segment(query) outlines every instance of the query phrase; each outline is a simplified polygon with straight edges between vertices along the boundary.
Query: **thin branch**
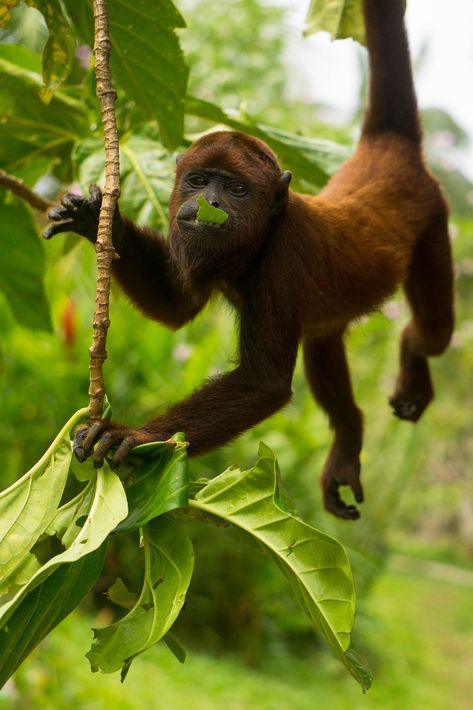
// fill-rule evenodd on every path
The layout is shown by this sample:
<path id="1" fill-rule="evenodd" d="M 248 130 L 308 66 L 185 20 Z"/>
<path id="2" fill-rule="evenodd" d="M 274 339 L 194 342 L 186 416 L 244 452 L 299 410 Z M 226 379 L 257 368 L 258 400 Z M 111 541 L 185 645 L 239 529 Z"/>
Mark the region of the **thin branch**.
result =
<path id="1" fill-rule="evenodd" d="M 0 169 L 0 184 L 25 201 L 31 206 L 36 209 L 43 212 L 49 210 L 54 204 L 53 202 L 42 196 L 31 189 L 20 179 Z"/>
<path id="2" fill-rule="evenodd" d="M 112 85 L 109 67 L 110 46 L 107 4 L 107 0 L 94 0 L 94 48 L 96 83 L 96 91 L 100 108 L 104 133 L 105 153 L 105 184 L 99 221 L 96 245 L 97 261 L 97 281 L 95 309 L 93 319 L 93 334 L 92 343 L 89 349 L 90 360 L 89 369 L 90 376 L 89 391 L 89 421 L 99 419 L 102 415 L 105 392 L 103 373 L 103 364 L 107 356 L 106 349 L 106 341 L 109 324 L 109 299 L 112 261 L 116 256 L 112 241 L 112 226 L 114 213 L 120 192 L 119 153 L 118 134 L 114 107 L 116 95 Z"/>

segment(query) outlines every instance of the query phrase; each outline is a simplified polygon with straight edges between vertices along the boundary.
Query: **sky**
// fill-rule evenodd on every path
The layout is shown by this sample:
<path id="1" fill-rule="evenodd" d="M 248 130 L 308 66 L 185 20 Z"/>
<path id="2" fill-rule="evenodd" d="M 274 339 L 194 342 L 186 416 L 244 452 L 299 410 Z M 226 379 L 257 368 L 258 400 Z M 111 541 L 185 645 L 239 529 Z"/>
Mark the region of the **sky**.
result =
<path id="1" fill-rule="evenodd" d="M 471 137 L 469 148 L 462 157 L 462 167 L 473 179 L 473 0 L 409 0 L 406 18 L 412 54 L 414 61 L 426 44 L 427 53 L 416 76 L 416 85 L 419 103 L 422 108 L 439 107 L 446 109 Z M 301 38 L 309 0 L 295 0 L 281 3 L 290 8 L 289 21 L 291 29 L 289 43 L 289 60 L 298 70 L 294 77 L 293 92 L 300 92 L 307 100 L 329 104 L 348 114 L 356 104 L 359 84 L 358 60 L 360 48 L 350 40 L 333 42 L 323 32 L 305 39 Z"/>

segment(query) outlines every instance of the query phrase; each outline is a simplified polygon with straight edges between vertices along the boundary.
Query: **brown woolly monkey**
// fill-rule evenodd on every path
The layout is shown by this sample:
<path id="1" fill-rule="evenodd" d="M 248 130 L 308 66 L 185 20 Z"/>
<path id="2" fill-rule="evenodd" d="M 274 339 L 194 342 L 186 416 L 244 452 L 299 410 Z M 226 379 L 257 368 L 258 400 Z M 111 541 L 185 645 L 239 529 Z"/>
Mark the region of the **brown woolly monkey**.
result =
<path id="1" fill-rule="evenodd" d="M 115 466 L 138 444 L 168 438 L 177 431 L 185 431 L 191 455 L 198 455 L 225 444 L 287 404 L 291 396 L 291 383 L 299 341 L 303 346 L 306 375 L 314 396 L 327 414 L 335 437 L 321 478 L 325 508 L 341 518 L 354 519 L 360 516 L 356 506 L 343 503 L 338 487 L 349 485 L 358 504 L 363 500 L 359 458 L 362 445 L 362 415 L 354 400 L 342 337 L 349 323 L 380 305 L 402 283 L 413 315 L 401 338 L 400 373 L 390 403 L 397 417 L 416 422 L 434 395 L 427 358 L 442 353 L 450 341 L 453 326 L 452 267 L 447 225 L 448 211 L 439 187 L 425 166 L 403 14 L 404 0 L 363 0 L 370 68 L 370 98 L 357 150 L 317 197 L 290 191 L 290 172 L 282 172 L 272 151 L 260 140 L 235 132 L 215 132 L 201 138 L 179 158 L 169 207 L 170 233 L 167 241 L 157 232 L 138 227 L 117 212 L 113 232 L 114 245 L 121 258 L 113 264 L 114 274 L 124 291 L 145 315 L 175 329 L 194 318 L 215 291 L 220 291 L 238 312 L 240 323 L 239 365 L 234 370 L 210 380 L 201 388 L 137 430 L 108 421 L 95 422 L 76 442 L 75 452 L 82 460 L 91 454 L 98 466 L 109 453 Z M 95 242 L 101 193 L 93 186 L 90 198 L 67 195 L 51 213 L 45 237 L 72 230 Z M 196 221 L 196 198 L 200 195 L 230 215 L 221 227 Z"/>

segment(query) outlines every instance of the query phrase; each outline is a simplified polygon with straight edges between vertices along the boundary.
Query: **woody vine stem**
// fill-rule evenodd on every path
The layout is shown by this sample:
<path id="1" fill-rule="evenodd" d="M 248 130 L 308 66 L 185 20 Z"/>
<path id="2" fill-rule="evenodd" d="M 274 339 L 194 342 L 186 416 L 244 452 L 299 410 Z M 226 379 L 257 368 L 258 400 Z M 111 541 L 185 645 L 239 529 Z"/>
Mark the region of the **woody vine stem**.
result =
<path id="1" fill-rule="evenodd" d="M 116 93 L 112 85 L 109 66 L 110 46 L 107 0 L 93 0 L 94 18 L 94 47 L 96 86 L 96 92 L 100 109 L 104 134 L 105 156 L 105 184 L 99 220 L 96 244 L 97 264 L 97 277 L 95 306 L 92 324 L 93 328 L 92 344 L 89 349 L 89 422 L 101 418 L 105 393 L 103 373 L 103 364 L 107 356 L 106 349 L 107 332 L 110 324 L 109 313 L 109 300 L 112 262 L 116 255 L 112 240 L 112 232 L 113 216 L 120 193 L 119 150 L 118 133 L 114 108 L 116 97 Z"/>

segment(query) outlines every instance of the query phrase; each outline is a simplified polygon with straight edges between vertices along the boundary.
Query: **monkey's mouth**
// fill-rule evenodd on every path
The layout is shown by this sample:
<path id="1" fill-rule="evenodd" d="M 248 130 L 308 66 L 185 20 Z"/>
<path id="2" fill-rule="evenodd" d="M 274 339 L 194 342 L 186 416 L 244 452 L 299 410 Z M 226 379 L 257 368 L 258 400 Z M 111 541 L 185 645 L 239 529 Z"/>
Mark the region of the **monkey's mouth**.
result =
<path id="1" fill-rule="evenodd" d="M 189 219 L 178 218 L 177 223 L 180 231 L 183 235 L 191 237 L 215 237 L 216 235 L 227 231 L 227 224 L 228 220 L 222 224 L 218 224 L 207 222 L 198 221 L 196 217 Z"/>

